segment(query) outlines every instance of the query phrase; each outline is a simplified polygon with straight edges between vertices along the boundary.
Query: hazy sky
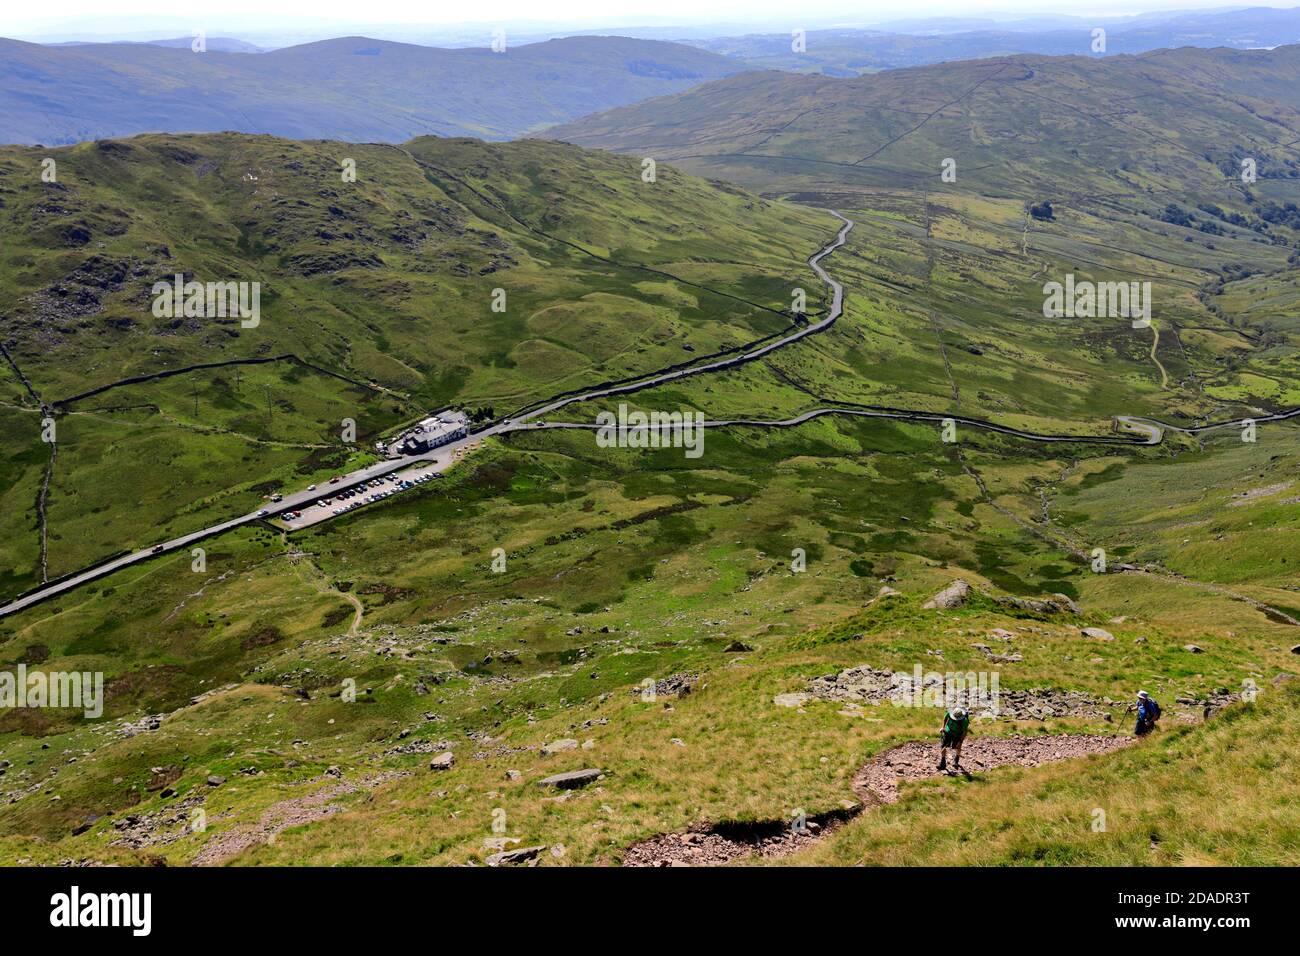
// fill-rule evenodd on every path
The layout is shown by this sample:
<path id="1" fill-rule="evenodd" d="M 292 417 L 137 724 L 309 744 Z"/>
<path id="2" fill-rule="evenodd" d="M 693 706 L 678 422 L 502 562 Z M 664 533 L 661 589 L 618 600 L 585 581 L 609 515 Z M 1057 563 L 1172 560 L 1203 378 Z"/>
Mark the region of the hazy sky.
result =
<path id="1" fill-rule="evenodd" d="M 60 0 L 54 5 L 6 3 L 0 14 L 0 34 L 12 36 L 78 28 L 98 33 L 141 28 L 141 19 L 154 18 L 169 25 L 191 21 L 193 26 L 234 25 L 271 29 L 287 24 L 327 26 L 322 21 L 369 23 L 548 22 L 590 28 L 620 24 L 686 23 L 696 21 L 799 24 L 834 19 L 857 23 L 880 22 L 903 17 L 1037 13 L 1111 15 L 1159 10 L 1244 6 L 1296 7 L 1300 0 L 1251 0 L 1235 4 L 1217 0 L 914 0 L 905 4 L 875 0 L 597 0 L 486 0 L 474 4 L 456 0 L 187 0 L 179 3 L 156 0 Z"/>

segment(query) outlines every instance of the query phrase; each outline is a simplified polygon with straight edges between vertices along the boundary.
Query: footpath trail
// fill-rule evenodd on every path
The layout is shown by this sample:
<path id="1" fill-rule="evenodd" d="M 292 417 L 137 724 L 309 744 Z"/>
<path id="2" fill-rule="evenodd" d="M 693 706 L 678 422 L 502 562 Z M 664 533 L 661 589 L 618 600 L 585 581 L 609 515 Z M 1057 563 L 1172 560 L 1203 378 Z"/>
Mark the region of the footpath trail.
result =
<path id="1" fill-rule="evenodd" d="M 934 741 L 913 741 L 891 748 L 874 757 L 858 771 L 851 784 L 859 803 L 805 819 L 800 827 L 791 820 L 775 820 L 752 823 L 723 823 L 662 835 L 635 844 L 626 851 L 623 866 L 714 866 L 753 856 L 770 859 L 785 857 L 820 840 L 838 826 L 872 808 L 898 801 L 900 784 L 944 775 L 969 777 L 1006 765 L 1029 767 L 1101 753 L 1109 753 L 1133 743 L 1136 738 L 1112 735 L 1067 734 L 1051 736 L 973 737 L 963 749 L 961 772 L 937 770 L 938 746 Z"/>
<path id="2" fill-rule="evenodd" d="M 1160 334 L 1158 325 L 1153 322 L 1151 325 L 1153 336 L 1150 351 L 1150 358 L 1157 368 L 1160 375 L 1162 390 L 1168 388 L 1168 373 L 1158 357 L 1157 352 L 1160 340 Z"/>

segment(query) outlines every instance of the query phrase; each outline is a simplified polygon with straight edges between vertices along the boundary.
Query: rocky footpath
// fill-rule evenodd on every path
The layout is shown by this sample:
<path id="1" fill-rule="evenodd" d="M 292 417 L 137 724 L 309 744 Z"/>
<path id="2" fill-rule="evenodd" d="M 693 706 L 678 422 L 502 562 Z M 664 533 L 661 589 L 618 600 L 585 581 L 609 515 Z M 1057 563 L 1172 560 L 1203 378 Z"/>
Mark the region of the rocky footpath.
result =
<path id="1" fill-rule="evenodd" d="M 967 776 L 1007 765 L 1030 767 L 1092 754 L 1111 752 L 1134 742 L 1134 737 L 1110 735 L 1064 734 L 1038 737 L 1013 736 L 1007 737 L 971 737 L 962 749 L 961 770 Z M 897 802 L 901 782 L 955 773 L 952 769 L 942 772 L 937 769 L 938 751 L 937 742 L 914 741 L 893 748 L 879 755 L 863 767 L 852 781 L 855 793 L 868 805 Z"/>
<path id="2" fill-rule="evenodd" d="M 343 811 L 345 807 L 335 802 L 340 798 L 363 789 L 372 789 L 386 782 L 410 775 L 405 771 L 387 771 L 362 780 L 346 780 L 334 773 L 328 772 L 310 783 L 315 783 L 330 779 L 334 781 L 308 794 L 274 803 L 264 811 L 257 823 L 241 825 L 215 833 L 205 844 L 192 861 L 193 865 L 218 865 L 252 847 L 272 841 L 276 835 L 289 828 L 313 822 Z"/>
<path id="3" fill-rule="evenodd" d="M 854 777 L 853 788 L 861 803 L 846 802 L 843 809 L 814 817 L 789 821 L 774 820 L 751 823 L 722 823 L 655 837 L 630 846 L 624 855 L 624 866 L 712 866 L 751 856 L 769 858 L 786 856 L 817 841 L 837 826 L 853 818 L 867 808 L 898 801 L 900 783 L 959 772 L 937 770 L 938 742 L 916 741 L 897 746 L 874 757 Z M 1123 736 L 1068 734 L 1038 737 L 973 737 L 963 750 L 961 772 L 967 776 L 1007 765 L 1030 767 L 1097 753 L 1108 753 L 1132 743 L 1134 738 Z"/>

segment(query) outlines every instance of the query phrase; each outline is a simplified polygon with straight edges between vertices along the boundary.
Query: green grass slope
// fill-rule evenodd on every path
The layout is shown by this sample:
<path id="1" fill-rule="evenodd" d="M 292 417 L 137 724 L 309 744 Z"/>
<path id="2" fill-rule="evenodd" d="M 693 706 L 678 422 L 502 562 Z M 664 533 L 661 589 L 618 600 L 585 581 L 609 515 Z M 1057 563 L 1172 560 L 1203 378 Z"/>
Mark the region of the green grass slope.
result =
<path id="1" fill-rule="evenodd" d="M 118 551 L 239 513 L 284 484 L 305 483 L 361 462 L 377 436 L 451 402 L 501 415 L 537 399 L 587 384 L 635 375 L 757 339 L 790 325 L 790 287 L 809 282 L 806 260 L 832 233 L 830 216 L 693 179 L 667 167 L 651 184 L 628 159 L 553 144 L 421 139 L 402 147 L 309 143 L 225 134 L 187 137 L 148 136 L 45 151 L 12 148 L 0 151 L 0 342 L 5 346 L 3 428 L 12 437 L 3 572 L 12 593 Z M 261 283 L 261 324 L 245 329 L 237 318 L 154 317 L 152 286 L 179 273 L 198 280 Z M 48 490 L 48 560 L 40 563 L 37 499 L 50 453 L 41 436 L 42 406 L 54 410 L 59 452 Z M 343 182 L 340 162 L 355 159 L 357 182 Z M 57 182 L 39 178 L 46 157 L 56 162 Z M 347 418 L 358 426 L 355 445 L 341 441 Z M 496 289 L 506 292 L 504 312 L 492 308 Z"/>
<path id="2" fill-rule="evenodd" d="M 1127 723 L 1123 707 L 1139 687 L 1153 691 L 1171 713 L 1154 740 L 1085 762 L 905 788 L 900 804 L 867 815 L 786 862 L 1295 863 L 1292 806 L 1277 799 L 1277 783 L 1296 776 L 1290 744 L 1277 744 L 1296 670 L 1295 499 L 1300 465 L 1295 423 L 1261 425 L 1257 440 L 1170 432 L 1158 447 L 1036 444 L 963 425 L 949 444 L 933 422 L 824 417 L 794 428 L 710 429 L 698 459 L 677 451 L 600 448 L 589 431 L 534 430 L 495 437 L 443 479 L 298 534 L 251 526 L 210 542 L 206 569 L 180 554 L 156 559 L 0 622 L 0 658 L 11 666 L 103 670 L 108 690 L 105 717 L 15 709 L 0 720 L 0 859 L 29 862 L 447 864 L 485 861 L 504 838 L 547 847 L 542 865 L 621 863 L 633 842 L 712 822 L 787 821 L 794 809 L 826 812 L 851 797 L 853 774 L 884 749 L 935 736 L 932 708 L 780 705 L 774 698 L 854 665 L 998 674 L 1004 691 L 1074 692 L 1092 702 L 1084 712 L 1003 716 L 980 735 L 1111 734 Z M 830 401 L 942 411 L 1050 433 L 1110 434 L 1115 414 L 1152 415 L 1184 423 L 1284 407 L 1293 399 L 1295 231 L 1268 203 L 1283 204 L 1293 182 L 1279 161 L 1249 191 L 1217 163 L 1252 137 L 1278 143 L 1287 107 L 1081 62 L 1033 63 L 1033 78 L 989 80 L 974 91 L 902 77 L 896 102 L 912 116 L 856 113 L 866 82 L 758 75 L 703 88 L 731 92 L 699 132 L 743 129 L 753 150 L 766 136 L 778 160 L 726 159 L 723 135 L 682 142 L 660 110 L 650 128 L 691 168 L 722 170 L 800 206 L 693 179 L 654 152 L 585 153 L 534 140 L 498 147 L 463 140 L 365 148 L 355 191 L 332 177 L 338 144 L 289 144 L 260 138 L 134 139 L 127 155 L 67 152 L 105 187 L 47 222 L 49 199 L 7 171 L 2 195 L 18 251 L 3 259 L 6 289 L 52 287 L 56 230 L 84 220 L 114 250 L 119 190 L 173 256 L 198 269 L 248 261 L 281 290 L 259 328 L 162 331 L 114 298 L 85 322 L 11 294 L 6 346 L 42 396 L 223 347 L 227 355 L 296 353 L 312 367 L 288 362 L 217 369 L 122 387 L 74 403 L 50 490 L 52 557 L 123 520 L 96 485 L 146 470 L 114 461 L 108 442 L 137 456 L 170 454 L 194 485 L 184 507 L 195 512 L 212 492 L 195 460 L 220 447 L 223 468 L 256 495 L 257 477 L 305 481 L 344 456 L 322 424 L 352 402 L 368 408 L 367 428 L 443 400 L 498 408 L 765 334 L 784 323 L 793 285 L 824 307 L 805 259 L 827 236 L 834 207 L 856 221 L 846 246 L 824 261 L 845 287 L 845 314 L 833 327 L 736 370 L 673 381 L 635 395 L 643 410 L 697 408 L 711 418 L 787 418 Z M 13 582 L 33 561 L 31 502 L 49 459 L 31 434 L 40 410 L 13 369 L 0 372 L 15 455 L 5 502 Z M 1143 278 L 1157 291 L 1154 332 L 1125 321 L 1044 319 L 1043 282 L 1070 272 L 1093 279 Z M 958 133 L 990 160 L 1011 157 L 997 176 L 957 149 L 959 180 L 939 181 L 939 162 Z M 592 766 L 605 778 L 566 797 L 536 786 L 547 775 Z M 926 599 L 959 577 L 979 592 L 961 609 L 925 610 Z M 833 84 L 842 100 L 807 101 L 804 119 L 783 113 L 783 85 L 805 92 Z M 641 683 L 696 674 L 688 697 L 643 701 Z M 1005 600 L 1063 593 L 1079 611 L 1044 612 Z M 1069 93 L 1060 112 L 1025 108 L 1041 98 L 997 86 Z M 234 152 L 216 186 L 195 186 L 203 161 Z M 1204 702 L 1259 688 L 1206 724 Z M 485 308 L 492 287 L 507 287 L 514 309 L 495 315 Z M 171 216 L 221 225 L 220 240 L 182 229 Z M 172 168 L 151 154 L 161 147 L 203 154 Z M 974 85 L 998 63 L 944 68 Z M 615 402 L 588 402 L 561 417 L 585 422 Z M 661 158 L 654 187 L 639 180 L 642 156 Z M 305 274 L 302 265 L 344 257 L 337 271 Z M 1107 834 L 1092 833 L 1091 810 L 1108 809 Z M 1026 206 L 1051 199 L 1054 215 L 1035 219 Z M 173 523 L 139 494 L 136 512 Z M 179 200 L 174 208 L 146 198 L 154 186 Z M 1156 76 L 1148 58 L 1113 61 Z M 452 769 L 432 770 L 433 755 L 451 751 Z M 1094 573 L 1094 549 L 1104 549 L 1109 573 Z M 1251 57 L 1284 73 L 1285 57 Z"/>

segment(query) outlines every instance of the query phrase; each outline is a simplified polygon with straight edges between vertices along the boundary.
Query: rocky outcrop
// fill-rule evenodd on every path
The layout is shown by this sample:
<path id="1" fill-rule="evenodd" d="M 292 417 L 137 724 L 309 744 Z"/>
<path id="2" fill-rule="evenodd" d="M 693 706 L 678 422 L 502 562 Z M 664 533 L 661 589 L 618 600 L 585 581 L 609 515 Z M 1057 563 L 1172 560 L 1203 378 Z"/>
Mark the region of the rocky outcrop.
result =
<path id="1" fill-rule="evenodd" d="M 971 588 L 965 580 L 957 579 L 921 606 L 926 610 L 941 609 L 949 610 L 959 608 L 965 604 L 971 592 Z"/>
<path id="2" fill-rule="evenodd" d="M 601 778 L 603 774 L 601 770 L 593 768 L 588 768 L 552 775 L 537 781 L 537 786 L 568 790 L 584 787 Z"/>
<path id="3" fill-rule="evenodd" d="M 1062 613 L 1080 614 L 1082 609 L 1068 596 L 1061 594 L 1054 594 L 1044 599 L 1025 598 L 1012 596 L 1002 596 L 994 599 L 997 604 L 1020 611 L 1046 615 Z"/>

